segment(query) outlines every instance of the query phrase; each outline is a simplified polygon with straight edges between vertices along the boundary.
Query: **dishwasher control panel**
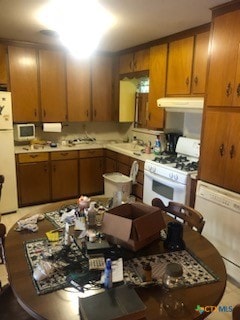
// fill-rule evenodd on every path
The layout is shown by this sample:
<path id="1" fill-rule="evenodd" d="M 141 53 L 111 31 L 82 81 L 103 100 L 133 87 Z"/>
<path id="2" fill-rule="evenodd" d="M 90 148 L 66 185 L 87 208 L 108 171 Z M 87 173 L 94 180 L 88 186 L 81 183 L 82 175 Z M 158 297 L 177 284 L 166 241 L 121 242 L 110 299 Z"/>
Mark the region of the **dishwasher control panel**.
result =
<path id="1" fill-rule="evenodd" d="M 198 189 L 197 191 L 197 195 L 205 199 L 227 208 L 231 210 L 233 210 L 239 213 L 240 213 L 240 197 L 236 195 L 232 192 L 213 186 L 211 189 L 206 186 L 201 184 Z"/>

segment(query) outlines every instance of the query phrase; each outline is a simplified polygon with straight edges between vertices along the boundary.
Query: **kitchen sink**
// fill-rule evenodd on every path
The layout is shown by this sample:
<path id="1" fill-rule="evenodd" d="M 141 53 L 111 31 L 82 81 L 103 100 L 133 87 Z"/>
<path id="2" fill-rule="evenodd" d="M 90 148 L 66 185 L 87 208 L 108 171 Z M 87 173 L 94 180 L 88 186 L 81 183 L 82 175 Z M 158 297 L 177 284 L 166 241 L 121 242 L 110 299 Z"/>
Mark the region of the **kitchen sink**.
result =
<path id="1" fill-rule="evenodd" d="M 118 143 L 114 145 L 116 146 L 115 147 L 123 149 L 127 151 L 142 151 L 144 148 L 144 146 L 135 145 L 132 143 Z"/>

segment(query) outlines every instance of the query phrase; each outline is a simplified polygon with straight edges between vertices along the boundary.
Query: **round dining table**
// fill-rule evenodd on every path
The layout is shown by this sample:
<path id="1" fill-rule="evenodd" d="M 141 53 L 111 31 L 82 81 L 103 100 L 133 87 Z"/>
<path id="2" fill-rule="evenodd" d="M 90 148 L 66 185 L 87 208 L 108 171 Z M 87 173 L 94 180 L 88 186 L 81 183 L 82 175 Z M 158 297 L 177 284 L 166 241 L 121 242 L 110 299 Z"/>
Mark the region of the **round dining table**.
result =
<path id="1" fill-rule="evenodd" d="M 5 245 L 6 264 L 10 284 L 15 295 L 20 305 L 33 317 L 40 320 L 44 319 L 51 320 L 74 320 L 81 319 L 79 313 L 79 296 L 83 297 L 84 294 L 73 288 L 68 288 L 41 295 L 37 294 L 32 278 L 32 273 L 27 261 L 24 248 L 24 242 L 30 240 L 41 238 L 46 236 L 47 231 L 54 229 L 52 224 L 49 220 L 45 219 L 37 223 L 39 228 L 37 232 L 32 232 L 28 230 L 23 230 L 19 232 L 15 231 L 15 225 L 10 229 L 7 235 Z M 184 314 L 179 313 L 176 317 L 185 320 L 202 319 L 206 318 L 209 314 L 219 303 L 224 293 L 226 284 L 227 276 L 225 266 L 222 258 L 217 250 L 204 236 L 184 225 L 183 238 L 187 248 L 197 256 L 213 273 L 217 275 L 218 280 L 212 283 L 180 288 L 173 291 L 173 295 L 179 299 L 184 307 Z M 146 315 L 144 319 L 152 320 L 163 319 L 173 319 L 172 315 L 163 307 L 163 302 L 166 297 L 166 291 L 160 286 L 150 286 L 143 288 L 136 288 L 138 295 L 146 306 Z M 145 254 L 164 253 L 163 241 L 159 238 L 143 249 Z M 53 203 L 49 205 L 46 212 L 54 211 L 59 209 L 59 205 Z M 166 224 L 172 219 L 163 213 Z M 35 211 L 33 210 L 32 215 L 45 212 Z M 200 312 L 199 306 L 203 307 Z"/>

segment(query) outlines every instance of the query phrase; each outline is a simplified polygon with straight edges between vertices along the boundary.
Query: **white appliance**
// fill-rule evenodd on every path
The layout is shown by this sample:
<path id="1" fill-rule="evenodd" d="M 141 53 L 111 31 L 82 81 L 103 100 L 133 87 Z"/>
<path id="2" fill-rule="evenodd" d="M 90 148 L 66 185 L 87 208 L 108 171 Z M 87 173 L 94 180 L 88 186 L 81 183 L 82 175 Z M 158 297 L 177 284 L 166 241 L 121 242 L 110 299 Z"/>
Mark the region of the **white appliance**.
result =
<path id="1" fill-rule="evenodd" d="M 240 248 L 239 244 L 240 240 L 240 233 L 239 229 L 240 223 L 240 194 L 235 193 L 210 184 L 202 181 L 198 181 L 196 193 L 195 207 L 203 216 L 206 222 L 202 234 L 218 249 L 224 260 L 226 266 L 227 272 L 236 282 L 240 283 Z"/>
<path id="2" fill-rule="evenodd" d="M 18 207 L 17 194 L 16 173 L 15 160 L 14 145 L 13 130 L 12 115 L 11 92 L 0 92 L 0 146 L 1 150 L 0 155 L 0 174 L 4 175 L 5 179 L 4 181 L 0 203 L 0 213 L 7 213 L 16 211 Z"/>
<path id="3" fill-rule="evenodd" d="M 161 107 L 166 109 L 166 111 L 175 112 L 198 112 L 202 113 L 204 104 L 204 98 L 202 97 L 167 97 L 165 98 L 161 98 L 157 100 L 157 107 Z"/>
<path id="4" fill-rule="evenodd" d="M 144 167 L 144 181 L 143 202 L 150 205 L 153 198 L 158 197 L 167 205 L 169 201 L 174 201 L 189 204 L 190 196 L 190 187 L 191 183 L 190 174 L 197 173 L 200 145 L 200 140 L 187 138 L 183 137 L 179 137 L 176 147 L 176 154 L 168 154 L 164 153 L 159 156 L 156 156 L 154 160 L 146 160 Z"/>

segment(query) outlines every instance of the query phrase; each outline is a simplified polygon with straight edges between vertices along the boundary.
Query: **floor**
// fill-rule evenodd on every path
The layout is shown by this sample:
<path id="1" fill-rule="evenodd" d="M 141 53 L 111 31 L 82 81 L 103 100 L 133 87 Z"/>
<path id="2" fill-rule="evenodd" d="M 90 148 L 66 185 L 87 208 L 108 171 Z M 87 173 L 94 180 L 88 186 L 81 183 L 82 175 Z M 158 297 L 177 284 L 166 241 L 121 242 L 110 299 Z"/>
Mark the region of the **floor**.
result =
<path id="1" fill-rule="evenodd" d="M 20 208 L 17 212 L 12 214 L 2 215 L 1 222 L 5 224 L 7 228 L 7 231 L 19 220 L 23 218 L 27 214 L 31 215 L 32 214 L 37 214 L 39 209 L 43 209 L 48 207 L 48 203 L 43 205 L 30 207 Z M 228 281 L 225 293 L 219 305 L 222 306 L 227 306 L 227 307 L 236 305 L 236 304 L 240 303 L 240 287 L 238 284 L 234 284 L 232 281 Z M 231 312 L 221 312 L 215 311 L 206 319 L 211 320 L 231 320 Z M 0 265 L 0 278 L 3 285 L 8 282 L 6 269 L 5 269 L 4 265 Z M 67 202 L 59 202 L 59 206 L 63 205 L 63 204 Z"/>

